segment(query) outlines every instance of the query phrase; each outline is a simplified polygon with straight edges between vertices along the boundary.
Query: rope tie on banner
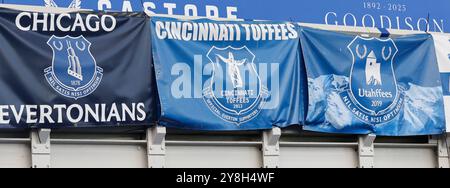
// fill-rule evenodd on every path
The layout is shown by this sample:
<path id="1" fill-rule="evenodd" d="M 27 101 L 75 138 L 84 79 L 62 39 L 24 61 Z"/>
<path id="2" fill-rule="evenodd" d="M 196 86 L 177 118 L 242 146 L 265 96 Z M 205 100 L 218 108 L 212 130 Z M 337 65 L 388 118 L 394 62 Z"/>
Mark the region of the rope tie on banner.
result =
<path id="1" fill-rule="evenodd" d="M 380 37 L 382 38 L 386 38 L 390 36 L 390 35 L 389 31 L 385 28 L 377 28 L 381 33 Z"/>

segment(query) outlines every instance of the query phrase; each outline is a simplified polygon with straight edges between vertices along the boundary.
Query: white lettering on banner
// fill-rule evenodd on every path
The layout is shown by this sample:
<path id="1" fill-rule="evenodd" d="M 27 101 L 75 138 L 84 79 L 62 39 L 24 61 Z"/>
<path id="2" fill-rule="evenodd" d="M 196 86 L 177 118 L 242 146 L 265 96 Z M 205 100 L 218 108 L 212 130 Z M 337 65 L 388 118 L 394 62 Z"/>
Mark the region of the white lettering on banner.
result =
<path id="1" fill-rule="evenodd" d="M 386 11 L 396 11 L 402 14 L 399 16 L 376 15 L 366 14 L 361 17 L 356 14 L 351 12 L 337 13 L 332 11 L 325 13 L 324 19 L 324 23 L 328 25 L 360 26 L 367 27 L 377 27 L 389 29 L 400 29 L 424 31 L 444 32 L 444 19 L 431 18 L 429 21 L 426 17 L 417 18 L 414 16 L 403 16 L 407 11 L 407 5 L 398 4 L 398 5 L 390 3 L 384 6 L 379 3 L 364 2 L 364 8 L 366 9 L 379 10 L 386 6 Z M 210 18 L 218 18 L 237 19 L 238 7 L 234 6 L 220 6 L 220 10 L 218 5 L 198 5 L 190 3 L 177 3 L 159 2 L 155 0 L 149 1 L 136 1 L 124 0 L 121 4 L 117 4 L 113 7 L 113 0 L 97 0 L 97 10 L 121 10 L 124 12 L 140 11 L 140 7 L 147 15 L 152 16 L 156 14 L 160 14 L 173 15 L 180 14 L 184 16 L 198 16 Z M 81 0 L 76 4 L 73 3 L 68 7 L 73 8 L 81 8 Z M 56 4 L 46 4 L 46 6 L 51 6 L 58 7 Z M 260 17 L 256 17 L 253 19 L 267 19 Z M 135 11 L 133 7 L 139 7 Z M 85 7 L 89 9 L 93 7 Z"/>
<path id="2" fill-rule="evenodd" d="M 101 10 L 111 9 L 112 7 L 112 2 L 111 4 L 110 0 L 98 0 L 98 9 Z"/>
<path id="3" fill-rule="evenodd" d="M 204 16 L 210 18 L 216 18 L 220 17 L 219 7 L 214 5 L 205 5 L 204 7 L 200 7 L 194 4 L 186 4 L 182 7 L 178 6 L 180 4 L 172 3 L 163 3 L 161 7 L 157 7 L 154 2 L 150 1 L 151 2 L 142 2 L 143 9 L 146 14 L 150 16 L 156 14 L 156 11 L 161 14 L 174 15 L 176 11 L 183 12 L 185 16 Z M 234 6 L 225 6 L 226 14 L 223 18 L 233 19 L 237 19 L 238 8 Z M 98 0 L 98 10 L 107 10 L 112 9 L 112 5 L 111 0 Z M 132 6 L 132 2 L 127 0 L 122 2 L 122 11 L 129 12 L 133 11 Z M 199 15 L 199 9 L 204 9 L 205 15 Z M 163 11 L 157 11 L 158 8 L 165 10 Z M 179 11 L 179 9 L 183 11 Z"/>
<path id="4" fill-rule="evenodd" d="M 143 122 L 147 116 L 144 103 L 137 103 L 127 104 L 123 103 L 119 104 L 114 103 L 110 105 L 102 104 L 76 104 L 66 105 L 62 104 L 48 105 L 0 105 L 0 124 L 18 124 L 22 123 L 33 124 L 39 124 L 70 123 L 74 124 L 79 123 L 105 123 L 113 121 L 118 122 L 136 121 Z M 69 122 L 63 122 L 63 117 L 66 117 Z M 25 121 L 21 118 L 25 116 Z M 91 120 L 95 120 L 95 122 L 89 121 Z"/>
<path id="5" fill-rule="evenodd" d="M 108 15 L 102 15 L 100 16 L 92 14 L 88 14 L 84 20 L 81 14 L 72 14 L 74 15 L 63 13 L 64 14 L 41 13 L 21 12 L 16 16 L 15 23 L 18 29 L 25 31 L 61 31 L 66 32 L 79 30 L 84 31 L 97 32 L 101 30 L 103 31 L 110 32 L 114 30 L 117 24 L 115 17 Z M 70 24 L 67 24 L 64 20 L 71 20 Z"/>
<path id="6" fill-rule="evenodd" d="M 443 83 L 442 82 L 443 87 L 444 99 L 444 110 L 445 114 L 446 128 L 447 132 L 450 132 L 450 80 L 449 82 L 450 78 L 449 79 L 450 73 L 450 35 L 446 34 L 436 34 L 438 33 L 432 34 L 432 35 L 435 47 L 436 55 L 439 69 Z"/>
<path id="7" fill-rule="evenodd" d="M 219 11 L 218 7 L 214 6 L 207 5 L 206 8 L 206 17 L 211 18 L 219 18 Z"/>
<path id="8" fill-rule="evenodd" d="M 375 89 L 377 90 L 372 89 L 368 90 L 362 89 L 358 89 L 358 95 L 359 97 L 376 98 L 392 98 L 393 96 L 392 92 L 384 92 L 380 89 Z"/>
<path id="9" fill-rule="evenodd" d="M 191 4 L 187 4 L 185 7 L 185 15 L 188 16 L 192 16 L 197 17 L 198 15 L 198 11 L 196 5 Z"/>
<path id="10" fill-rule="evenodd" d="M 132 6 L 130 1 L 124 1 L 123 4 L 122 8 L 122 12 L 133 12 Z"/>
<path id="11" fill-rule="evenodd" d="M 444 19 L 432 19 L 422 18 L 414 19 L 411 17 L 406 17 L 402 18 L 399 16 L 391 17 L 384 15 L 374 16 L 370 14 L 365 14 L 360 18 L 355 15 L 351 13 L 339 14 L 335 12 L 327 12 L 324 17 L 325 24 L 330 25 L 358 26 L 369 27 L 377 27 L 389 29 L 403 29 L 410 30 L 425 31 L 444 32 Z"/>
<path id="12" fill-rule="evenodd" d="M 158 21 L 155 23 L 156 33 L 157 37 L 162 40 L 166 39 L 190 41 L 239 41 L 242 39 L 248 41 L 285 40 L 296 39 L 299 37 L 294 24 L 289 23 L 281 24 L 227 24 L 207 23 L 179 22 L 164 22 Z"/>

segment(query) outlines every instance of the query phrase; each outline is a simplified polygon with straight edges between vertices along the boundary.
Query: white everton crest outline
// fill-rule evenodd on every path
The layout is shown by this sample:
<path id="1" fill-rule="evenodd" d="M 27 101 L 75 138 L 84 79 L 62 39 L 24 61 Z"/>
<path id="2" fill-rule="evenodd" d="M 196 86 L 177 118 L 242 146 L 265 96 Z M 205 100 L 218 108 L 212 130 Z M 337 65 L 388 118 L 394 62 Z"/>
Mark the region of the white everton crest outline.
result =
<path id="1" fill-rule="evenodd" d="M 373 37 L 367 38 L 356 36 L 349 44 L 347 48 L 350 52 L 352 56 L 352 64 L 349 76 L 349 83 L 339 90 L 339 94 L 345 105 L 355 117 L 363 122 L 373 126 L 388 123 L 397 117 L 400 112 L 404 104 L 404 88 L 399 85 L 395 74 L 394 65 L 395 58 L 399 51 L 397 46 L 391 38 L 383 39 Z M 353 78 L 358 83 L 353 88 Z M 356 43 L 357 40 L 364 41 L 375 41 L 373 42 L 360 42 Z M 354 95 L 354 92 L 358 92 L 358 96 Z M 377 52 L 379 58 L 377 58 Z"/>
<path id="2" fill-rule="evenodd" d="M 391 109 L 393 107 L 397 105 L 396 102 L 397 101 L 399 97 L 399 93 L 397 81 L 395 73 L 393 66 L 394 62 L 394 60 L 398 52 L 398 49 L 395 43 L 391 38 L 385 39 L 375 38 L 377 37 L 366 38 L 358 36 L 356 36 L 349 44 L 347 47 L 350 52 L 351 52 L 352 56 L 352 64 L 349 81 L 349 87 L 351 88 L 352 86 L 352 81 L 351 77 L 353 74 L 354 65 L 356 61 L 355 54 L 354 55 L 352 48 L 351 50 L 351 45 L 355 43 L 355 41 L 359 39 L 367 41 L 377 40 L 381 42 L 391 42 L 395 48 L 395 51 L 392 55 L 392 49 L 390 49 L 390 55 L 391 53 L 392 57 L 390 60 L 390 67 L 392 71 L 394 84 L 395 86 L 396 93 L 392 103 L 384 109 L 379 111 L 378 114 L 376 111 L 369 109 L 360 103 L 356 98 L 352 90 L 352 89 L 349 89 L 351 96 L 352 101 L 357 103 L 359 108 L 360 107 L 369 112 L 373 115 L 378 115 L 383 114 L 387 111 Z M 369 52 L 367 51 L 367 47 L 363 45 L 364 53 L 362 56 L 359 52 L 359 45 L 358 43 L 356 51 L 356 55 L 361 59 L 362 59 L 366 56 L 370 56 L 373 52 L 374 51 Z M 385 60 L 390 59 L 385 57 L 384 50 L 385 52 L 385 47 L 383 47 L 382 51 L 383 57 L 381 57 Z M 380 82 L 379 85 L 382 85 L 382 81 L 380 78 Z M 366 83 L 367 85 L 370 83 Z M 369 53 L 369 55 L 366 54 Z M 366 75 L 367 77 L 367 72 Z"/>
<path id="3" fill-rule="evenodd" d="M 81 9 L 81 0 L 73 0 L 69 6 L 66 8 Z M 53 1 L 55 0 L 44 0 L 45 6 L 46 7 L 60 7 Z"/>
<path id="4" fill-rule="evenodd" d="M 52 48 L 53 55 L 52 56 L 52 65 L 44 70 L 45 76 L 47 81 L 54 90 L 65 97 L 72 98 L 76 100 L 87 96 L 94 92 L 100 84 L 103 76 L 103 69 L 97 65 L 96 61 L 90 50 L 91 44 L 83 35 L 76 37 L 68 36 L 62 37 L 58 37 L 54 35 L 48 40 L 47 44 Z M 79 59 L 73 48 L 76 48 L 82 51 L 86 51 L 91 60 L 94 65 L 94 70 L 92 77 L 87 83 L 80 86 L 76 88 L 65 84 L 57 78 L 54 68 L 56 63 L 67 63 L 69 64 L 66 72 L 63 72 L 74 79 L 82 81 L 88 79 L 83 77 L 83 68 L 80 61 L 85 61 L 85 59 Z M 56 62 L 56 54 L 55 50 L 61 51 L 63 50 L 67 50 L 67 54 L 68 62 Z M 82 39 L 81 45 L 76 41 L 74 46 L 69 42 L 71 41 L 66 41 L 68 49 L 65 49 L 62 42 L 58 41 L 60 47 L 57 47 L 56 42 L 51 43 L 53 39 L 63 40 L 65 39 L 78 40 Z M 63 74 L 62 72 L 57 74 Z M 83 43 L 86 42 L 87 44 Z"/>
<path id="5" fill-rule="evenodd" d="M 264 86 L 258 73 L 255 66 L 254 61 L 257 57 L 245 46 L 238 48 L 228 46 L 224 48 L 220 48 L 213 46 L 206 55 L 212 65 L 212 74 L 210 78 L 210 82 L 207 87 L 203 90 L 203 98 L 209 109 L 217 116 L 223 120 L 229 122 L 236 124 L 238 126 L 253 119 L 258 116 L 266 100 L 265 100 L 269 95 L 268 89 Z M 236 51 L 245 50 L 252 56 L 251 60 L 245 59 L 239 60 L 235 59 L 235 55 L 230 51 L 227 58 L 217 54 L 218 58 L 225 63 L 230 64 L 227 67 L 228 71 L 222 76 L 229 77 L 235 90 L 237 88 L 242 88 L 246 86 L 239 71 L 239 66 L 249 63 L 251 69 L 256 76 L 259 88 L 259 91 L 256 98 L 251 105 L 246 108 L 239 110 L 229 108 L 223 105 L 218 99 L 215 95 L 215 93 L 213 90 L 213 86 L 215 82 L 216 70 L 217 67 L 222 67 L 219 65 L 215 65 L 219 63 L 215 61 L 209 57 L 213 50 L 225 51 L 231 49 Z M 242 121 L 240 116 L 249 112 L 251 112 L 249 116 Z M 223 117 L 224 114 L 231 116 L 236 119 L 227 118 Z"/>

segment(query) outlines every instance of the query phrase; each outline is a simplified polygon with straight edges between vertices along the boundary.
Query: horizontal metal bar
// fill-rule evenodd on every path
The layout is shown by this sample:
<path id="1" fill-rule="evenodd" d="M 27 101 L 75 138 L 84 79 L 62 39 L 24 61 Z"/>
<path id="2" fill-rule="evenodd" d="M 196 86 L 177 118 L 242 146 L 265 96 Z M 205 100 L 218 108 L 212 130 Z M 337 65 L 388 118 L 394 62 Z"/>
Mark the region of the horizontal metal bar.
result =
<path id="1" fill-rule="evenodd" d="M 399 143 L 376 143 L 374 144 L 375 148 L 435 148 L 437 147 L 437 143 L 435 144 L 428 143 L 422 144 L 417 144 Z"/>
<path id="2" fill-rule="evenodd" d="M 357 147 L 359 143 L 347 143 L 327 142 L 280 142 L 280 146 L 285 147 Z M 380 148 L 433 148 L 437 147 L 437 144 L 428 144 L 430 143 L 420 144 L 400 143 L 375 143 L 374 146 Z"/>
<path id="3" fill-rule="evenodd" d="M 300 23 L 298 24 L 304 27 L 309 27 L 317 29 L 332 31 L 349 33 L 354 34 L 362 34 L 360 33 L 369 34 L 380 34 L 381 32 L 376 28 L 361 27 L 357 26 L 351 27 L 347 26 L 335 25 L 315 24 L 309 23 Z"/>
<path id="4" fill-rule="evenodd" d="M 358 143 L 352 143 L 354 142 L 348 143 L 330 142 L 280 142 L 280 147 L 357 147 L 358 145 Z"/>
<path id="5" fill-rule="evenodd" d="M 260 146 L 262 145 L 262 141 L 176 141 L 170 140 L 172 141 L 166 141 L 166 145 L 169 146 Z"/>
<path id="6" fill-rule="evenodd" d="M 167 140 L 165 145 L 174 146 L 261 146 L 263 142 L 259 141 L 183 141 Z M 147 144 L 146 140 L 107 140 L 85 139 L 51 139 L 51 144 L 81 144 L 104 145 L 143 145 Z M 280 142 L 280 147 L 356 147 L 359 145 L 355 142 L 356 143 L 323 142 Z M 432 143 L 420 144 L 398 143 L 375 143 L 375 148 L 436 148 L 437 144 Z M 26 144 L 31 142 L 30 138 L 0 138 L 0 143 L 15 144 Z"/>
<path id="7" fill-rule="evenodd" d="M 51 144 L 82 144 L 101 145 L 143 145 L 147 144 L 147 141 L 145 140 L 105 140 L 85 139 L 51 139 Z"/>
<path id="8" fill-rule="evenodd" d="M 25 143 L 31 144 L 31 139 L 29 138 L 0 138 L 0 143 L 15 144 L 27 144 Z"/>

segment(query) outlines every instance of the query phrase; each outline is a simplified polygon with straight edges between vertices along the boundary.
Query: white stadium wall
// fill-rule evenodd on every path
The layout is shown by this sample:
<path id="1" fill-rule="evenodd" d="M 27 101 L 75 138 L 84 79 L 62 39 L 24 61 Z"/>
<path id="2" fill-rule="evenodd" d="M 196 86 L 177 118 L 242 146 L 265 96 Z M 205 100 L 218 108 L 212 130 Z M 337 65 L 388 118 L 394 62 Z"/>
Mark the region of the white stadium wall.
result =
<path id="1" fill-rule="evenodd" d="M 374 143 L 370 142 L 374 138 L 352 135 L 329 135 L 305 132 L 294 129 L 289 129 L 281 131 L 277 128 L 273 131 L 259 132 L 221 133 L 212 133 L 208 134 L 175 130 L 166 130 L 160 126 L 159 130 L 155 128 L 149 129 L 147 134 L 143 132 L 127 133 L 85 133 L 51 132 L 47 138 L 36 136 L 30 136 L 25 133 L 4 133 L 0 135 L 0 167 L 41 167 L 64 168 L 68 167 L 79 168 L 85 167 L 152 168 L 173 168 L 177 167 L 188 168 L 196 167 L 209 168 L 259 168 L 264 167 L 299 168 L 372 168 L 397 167 L 410 168 L 414 167 L 423 168 L 448 168 L 448 145 L 443 137 L 430 137 L 426 136 L 398 138 L 383 137 L 375 138 Z M 146 139 L 146 134 L 158 135 L 162 137 L 152 139 Z M 49 144 L 41 143 L 41 139 L 49 139 Z M 35 130 L 32 134 L 39 135 L 39 131 Z M 277 134 L 273 132 L 278 132 L 282 135 Z"/>

